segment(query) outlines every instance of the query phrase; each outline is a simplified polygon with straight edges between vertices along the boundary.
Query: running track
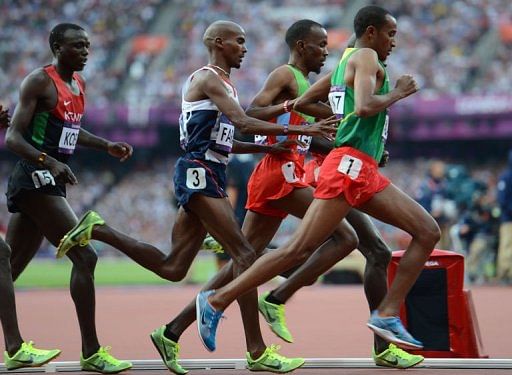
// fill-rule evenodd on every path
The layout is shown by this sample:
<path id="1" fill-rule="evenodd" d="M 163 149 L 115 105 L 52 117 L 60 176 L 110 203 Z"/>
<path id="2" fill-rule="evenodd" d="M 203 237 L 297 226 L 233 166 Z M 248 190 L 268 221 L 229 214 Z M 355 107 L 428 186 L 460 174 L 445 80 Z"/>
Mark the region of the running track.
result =
<path id="1" fill-rule="evenodd" d="M 287 314 L 289 326 L 295 337 L 295 344 L 287 344 L 276 338 L 262 322 L 263 331 L 267 344 L 274 343 L 282 345 L 282 353 L 310 358 L 327 357 L 370 357 L 372 335 L 365 325 L 368 315 L 366 304 L 361 286 L 318 286 L 303 289 L 288 303 Z M 98 334 L 102 345 L 112 345 L 115 356 L 126 359 L 159 359 L 158 355 L 150 342 L 148 335 L 154 328 L 169 321 L 198 291 L 198 286 L 175 286 L 163 287 L 97 288 L 97 318 Z M 77 323 L 71 298 L 67 290 L 23 290 L 17 292 L 18 315 L 23 336 L 27 339 L 33 340 L 41 347 L 60 347 L 63 352 L 58 361 L 77 361 L 80 353 L 80 340 Z M 485 349 L 490 358 L 512 358 L 512 323 L 512 289 L 505 287 L 474 287 L 472 291 Z M 204 349 L 198 338 L 195 326 L 191 327 L 181 339 L 182 359 L 242 358 L 245 352 L 242 326 L 236 303 L 226 311 L 227 319 L 223 320 L 219 328 L 217 352 L 211 354 Z M 299 374 L 372 374 L 376 369 L 331 369 L 319 370 L 306 369 L 295 372 Z M 423 374 L 476 374 L 505 373 L 506 370 L 459 370 L 415 369 Z M 248 372 L 235 370 L 213 370 L 209 371 L 192 371 L 193 375 L 226 373 L 235 375 Z"/>

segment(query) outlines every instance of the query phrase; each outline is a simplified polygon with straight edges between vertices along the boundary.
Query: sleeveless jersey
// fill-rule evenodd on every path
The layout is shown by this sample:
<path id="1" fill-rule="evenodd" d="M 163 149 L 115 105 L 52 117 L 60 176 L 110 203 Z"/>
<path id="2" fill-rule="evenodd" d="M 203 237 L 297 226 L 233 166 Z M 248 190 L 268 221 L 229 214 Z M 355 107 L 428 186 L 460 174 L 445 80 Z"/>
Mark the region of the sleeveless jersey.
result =
<path id="1" fill-rule="evenodd" d="M 258 135 L 255 138 L 255 143 L 270 145 L 289 139 L 297 139 L 306 145 L 304 147 L 298 146 L 293 146 L 293 152 L 288 153 L 284 153 L 278 156 L 279 158 L 294 161 L 299 161 L 302 165 L 304 162 L 305 155 L 309 149 L 311 143 L 312 137 L 305 135 L 281 135 L 277 136 L 271 135 L 266 136 Z M 285 113 L 270 121 L 277 124 L 304 125 L 314 122 L 314 117 L 292 110 L 291 112 Z M 298 93 L 297 97 L 301 96 L 310 86 L 309 81 L 304 76 L 301 71 L 291 65 L 287 65 L 293 74 L 298 86 Z"/>
<path id="2" fill-rule="evenodd" d="M 73 155 L 78 138 L 85 106 L 85 96 L 83 82 L 80 76 L 76 72 L 72 75 L 79 88 L 79 95 L 75 95 L 58 74 L 54 65 L 48 65 L 43 68 L 52 80 L 57 90 L 58 97 L 56 107 L 49 111 L 36 113 L 33 118 L 24 137 L 32 146 L 62 162 L 67 162 L 72 153 Z"/>
<path id="3" fill-rule="evenodd" d="M 191 102 L 185 100 L 185 96 L 192 80 L 197 72 L 203 70 L 209 70 L 218 76 L 224 85 L 228 95 L 238 102 L 237 92 L 231 82 L 221 76 L 212 67 L 204 66 L 193 73 L 189 76 L 183 87 L 182 94 L 182 112 L 180 116 L 180 144 L 189 157 L 193 159 L 205 160 L 223 164 L 227 164 L 229 154 L 232 148 L 234 136 L 234 127 L 231 121 L 222 113 L 219 110 L 213 101 L 207 99 Z"/>
<path id="4" fill-rule="evenodd" d="M 348 146 L 359 150 L 369 155 L 378 162 L 381 158 L 384 149 L 384 145 L 387 138 L 389 119 L 386 109 L 370 117 L 361 118 L 355 115 L 355 110 L 354 89 L 345 85 L 345 72 L 348 60 L 358 49 L 356 48 L 347 48 L 344 53 L 338 65 L 332 75 L 331 82 L 331 87 L 329 95 L 329 102 L 334 114 L 341 119 L 337 132 L 334 145 L 336 147 Z M 377 93 L 379 95 L 383 95 L 389 93 L 389 81 L 387 73 L 383 63 L 379 61 L 379 63 L 383 68 L 385 73 L 383 85 Z"/>

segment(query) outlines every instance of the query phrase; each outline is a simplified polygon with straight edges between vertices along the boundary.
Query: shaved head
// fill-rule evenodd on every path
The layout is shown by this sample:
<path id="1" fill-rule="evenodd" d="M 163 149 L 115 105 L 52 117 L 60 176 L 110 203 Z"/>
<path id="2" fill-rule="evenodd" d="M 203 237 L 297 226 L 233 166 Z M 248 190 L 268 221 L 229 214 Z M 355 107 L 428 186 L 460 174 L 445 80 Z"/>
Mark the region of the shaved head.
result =
<path id="1" fill-rule="evenodd" d="M 223 39 L 233 34 L 241 33 L 245 33 L 241 26 L 236 23 L 229 21 L 219 20 L 221 21 L 216 21 L 209 25 L 205 32 L 203 36 L 203 42 L 208 49 L 212 49 L 216 39 L 219 38 Z"/>

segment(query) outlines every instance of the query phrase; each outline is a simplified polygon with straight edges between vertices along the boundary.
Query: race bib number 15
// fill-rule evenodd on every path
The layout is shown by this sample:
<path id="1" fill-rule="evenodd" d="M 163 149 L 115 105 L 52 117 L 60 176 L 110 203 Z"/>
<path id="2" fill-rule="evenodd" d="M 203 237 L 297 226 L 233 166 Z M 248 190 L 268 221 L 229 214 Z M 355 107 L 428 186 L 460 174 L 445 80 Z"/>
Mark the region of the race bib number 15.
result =
<path id="1" fill-rule="evenodd" d="M 52 185 L 56 186 L 55 181 L 51 173 L 47 170 L 37 170 L 33 172 L 32 173 L 32 178 L 35 188 L 40 188 L 47 185 Z"/>

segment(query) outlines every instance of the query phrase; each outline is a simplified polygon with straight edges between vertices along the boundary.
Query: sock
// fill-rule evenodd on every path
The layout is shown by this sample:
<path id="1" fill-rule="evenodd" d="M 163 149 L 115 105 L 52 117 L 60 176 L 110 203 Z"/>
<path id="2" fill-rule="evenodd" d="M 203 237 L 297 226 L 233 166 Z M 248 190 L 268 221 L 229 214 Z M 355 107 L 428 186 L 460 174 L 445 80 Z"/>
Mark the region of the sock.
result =
<path id="1" fill-rule="evenodd" d="M 275 297 L 273 294 L 273 290 L 266 298 L 265 300 L 270 303 L 278 305 L 281 305 L 285 303 Z"/>
<path id="2" fill-rule="evenodd" d="M 164 336 L 169 339 L 176 343 L 178 343 L 179 337 L 171 331 L 171 323 L 170 323 L 166 325 L 166 327 L 164 331 Z"/>

